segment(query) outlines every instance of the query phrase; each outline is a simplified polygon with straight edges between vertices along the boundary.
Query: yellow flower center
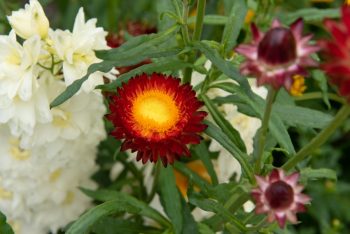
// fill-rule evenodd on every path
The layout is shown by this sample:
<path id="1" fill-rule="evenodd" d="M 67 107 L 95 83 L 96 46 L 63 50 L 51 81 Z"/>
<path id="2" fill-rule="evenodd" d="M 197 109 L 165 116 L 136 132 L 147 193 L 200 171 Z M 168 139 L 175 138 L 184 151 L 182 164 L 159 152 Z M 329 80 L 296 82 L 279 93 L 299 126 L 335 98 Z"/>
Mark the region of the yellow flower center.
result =
<path id="1" fill-rule="evenodd" d="M 306 89 L 305 82 L 305 80 L 303 76 L 299 75 L 294 75 L 293 78 L 293 83 L 289 91 L 291 95 L 296 96 L 301 96 Z"/>
<path id="2" fill-rule="evenodd" d="M 155 133 L 164 133 L 169 130 L 176 125 L 179 119 L 179 110 L 172 96 L 165 92 L 160 90 L 150 90 L 142 93 L 136 97 L 133 103 L 132 111 L 132 115 L 135 122 L 136 128 L 140 131 L 142 136 L 147 137 L 151 136 Z"/>
<path id="3" fill-rule="evenodd" d="M 344 0 L 344 5 L 350 5 L 350 0 Z"/>

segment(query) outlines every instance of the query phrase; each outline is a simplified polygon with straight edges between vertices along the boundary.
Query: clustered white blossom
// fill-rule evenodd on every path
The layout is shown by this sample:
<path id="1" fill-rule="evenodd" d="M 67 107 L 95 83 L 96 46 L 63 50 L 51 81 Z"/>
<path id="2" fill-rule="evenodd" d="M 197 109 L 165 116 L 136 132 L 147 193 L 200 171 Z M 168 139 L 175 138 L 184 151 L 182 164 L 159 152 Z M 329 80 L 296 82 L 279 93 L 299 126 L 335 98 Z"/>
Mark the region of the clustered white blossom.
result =
<path id="1" fill-rule="evenodd" d="M 73 31 L 52 29 L 40 3 L 36 0 L 31 0 L 23 9 L 13 12 L 8 18 L 12 31 L 7 35 L 0 35 L 0 210 L 4 213 L 17 234 L 44 234 L 50 231 L 54 233 L 59 229 L 75 219 L 90 206 L 90 199 L 79 191 L 79 187 L 93 188 L 96 186 L 90 178 L 97 168 L 95 161 L 98 143 L 105 137 L 103 118 L 106 111 L 101 94 L 93 88 L 103 82 L 103 77 L 113 78 L 114 70 L 107 74 L 99 72 L 91 74 L 88 81 L 83 84 L 81 91 L 65 103 L 51 109 L 49 104 L 69 85 L 86 74 L 89 66 L 100 61 L 95 55 L 96 50 L 108 49 L 105 39 L 107 33 L 100 27 L 96 27 L 96 19 L 85 20 L 83 9 L 79 10 L 75 20 Z"/>

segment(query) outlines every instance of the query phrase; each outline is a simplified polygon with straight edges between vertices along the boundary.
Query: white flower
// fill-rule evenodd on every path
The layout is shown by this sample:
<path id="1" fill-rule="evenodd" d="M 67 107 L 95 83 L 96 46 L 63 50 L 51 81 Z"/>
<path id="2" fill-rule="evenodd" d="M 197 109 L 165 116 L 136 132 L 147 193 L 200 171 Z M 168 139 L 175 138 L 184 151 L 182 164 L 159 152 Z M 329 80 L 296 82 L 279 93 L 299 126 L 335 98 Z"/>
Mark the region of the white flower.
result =
<path id="1" fill-rule="evenodd" d="M 43 85 L 44 81 L 39 79 L 39 83 L 42 83 L 36 91 L 28 101 L 24 101 L 19 98 L 15 98 L 12 100 L 6 95 L 0 95 L 0 123 L 7 123 L 11 130 L 12 134 L 18 136 L 22 134 L 32 135 L 34 127 L 38 122 L 43 123 L 52 121 L 52 117 L 49 106 L 49 101 L 47 96 L 46 89 L 45 85 Z"/>
<path id="2" fill-rule="evenodd" d="M 16 34 L 25 39 L 32 37 L 34 35 L 38 35 L 42 38 L 45 38 L 47 36 L 49 27 L 49 22 L 46 16 L 40 3 L 36 0 L 30 0 L 29 4 L 26 4 L 24 9 L 21 9 L 17 11 L 13 11 L 11 16 L 8 16 L 8 20 L 12 28 L 15 30 Z"/>
<path id="3" fill-rule="evenodd" d="M 62 64 L 64 80 L 67 86 L 71 84 L 76 80 L 81 78 L 87 74 L 88 67 L 92 64 L 101 62 L 101 60 L 96 57 L 95 52 L 97 50 L 109 49 L 106 43 L 105 36 L 108 34 L 100 27 L 96 27 L 96 19 L 91 19 L 85 22 L 85 16 L 82 8 L 80 8 L 75 20 L 73 32 L 58 30 L 50 30 L 49 35 L 52 40 L 53 48 L 59 59 L 63 61 L 63 66 Z M 90 92 L 96 85 L 103 84 L 103 77 L 105 74 L 101 72 L 97 72 L 90 75 L 89 79 L 83 84 L 82 89 L 87 92 Z M 111 77 L 109 74 L 105 77 Z M 112 68 L 112 74 L 114 71 Z"/>
<path id="4" fill-rule="evenodd" d="M 46 233 L 49 231 L 56 232 L 59 227 L 63 227 L 69 222 L 75 219 L 90 206 L 90 199 L 81 193 L 77 187 L 85 187 L 93 189 L 97 186 L 88 178 L 96 171 L 95 157 L 98 141 L 91 143 L 91 139 L 83 138 L 72 141 L 61 140 L 35 147 L 27 148 L 23 148 L 20 144 L 20 139 L 12 136 L 6 126 L 1 126 L 0 132 L 0 208 L 7 216 L 9 220 L 14 220 L 21 224 L 28 225 L 28 229 L 19 228 L 23 234 L 31 234 Z M 31 232 L 28 230 L 42 230 L 42 232 Z"/>
<path id="5" fill-rule="evenodd" d="M 53 108 L 50 110 L 52 117 L 52 121 L 44 123 L 40 123 L 36 124 L 33 134 L 22 136 L 22 143 L 28 146 L 39 145 L 57 140 L 57 138 L 62 138 L 68 140 L 76 139 L 84 134 L 84 135 L 91 134 L 92 129 L 103 129 L 103 124 L 102 119 L 106 112 L 106 109 L 103 103 L 103 98 L 101 94 L 97 92 L 86 93 L 82 92 L 74 96 L 61 105 Z M 48 82 L 47 89 L 48 97 L 50 102 L 62 92 L 64 91 L 65 87 L 64 82 L 57 80 L 46 81 Z M 93 126 L 100 122 L 101 126 L 97 128 Z M 95 136 L 95 140 L 97 140 Z"/>
<path id="6" fill-rule="evenodd" d="M 0 94 L 6 94 L 11 99 L 18 95 L 21 100 L 28 101 L 31 97 L 33 92 L 38 86 L 37 82 L 38 70 L 35 66 L 37 64 L 41 50 L 41 43 L 39 37 L 34 36 L 23 42 L 23 47 L 17 42 L 15 33 L 12 30 L 8 36 L 0 36 L 0 84 Z"/>

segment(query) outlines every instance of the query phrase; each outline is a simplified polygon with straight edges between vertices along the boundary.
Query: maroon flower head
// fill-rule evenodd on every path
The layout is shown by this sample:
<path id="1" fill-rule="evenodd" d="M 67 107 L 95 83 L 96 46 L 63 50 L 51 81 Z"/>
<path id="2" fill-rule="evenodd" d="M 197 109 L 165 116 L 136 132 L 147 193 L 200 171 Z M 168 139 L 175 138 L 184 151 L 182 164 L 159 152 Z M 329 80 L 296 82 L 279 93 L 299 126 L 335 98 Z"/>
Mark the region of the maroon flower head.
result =
<path id="1" fill-rule="evenodd" d="M 327 19 L 324 21 L 324 25 L 331 34 L 332 35 L 332 39 L 328 41 L 327 40 L 323 40 L 319 42 L 320 46 L 324 49 L 322 54 L 326 61 L 320 66 L 326 73 L 330 77 L 330 82 L 334 84 L 339 87 L 339 94 L 347 98 L 348 102 L 350 102 L 350 38 L 350 6 L 344 5 L 341 10 L 342 15 L 340 23 Z"/>
<path id="2" fill-rule="evenodd" d="M 252 23 L 251 27 L 253 38 L 252 43 L 239 45 L 236 49 L 237 52 L 243 55 L 247 58 L 246 62 L 242 64 L 240 69 L 242 74 L 256 76 L 258 81 L 258 85 L 269 84 L 277 89 L 283 86 L 289 91 L 292 85 L 294 75 L 307 75 L 306 67 L 315 66 L 318 64 L 308 56 L 319 50 L 319 46 L 307 44 L 313 35 L 302 37 L 303 21 L 299 19 L 288 28 L 282 26 L 278 20 L 274 21 L 270 30 L 265 33 L 260 32 L 256 25 Z"/>
<path id="3" fill-rule="evenodd" d="M 255 211 L 259 214 L 264 213 L 268 213 L 268 221 L 272 223 L 275 219 L 282 229 L 285 225 L 287 219 L 292 223 L 297 223 L 296 213 L 305 211 L 304 205 L 310 201 L 309 196 L 301 193 L 303 186 L 297 184 L 299 177 L 299 173 L 294 173 L 288 176 L 287 177 L 281 169 L 274 169 L 268 177 L 264 178 L 256 175 L 256 179 L 258 183 L 258 188 L 252 190 L 252 195 L 256 203 L 256 207 Z"/>

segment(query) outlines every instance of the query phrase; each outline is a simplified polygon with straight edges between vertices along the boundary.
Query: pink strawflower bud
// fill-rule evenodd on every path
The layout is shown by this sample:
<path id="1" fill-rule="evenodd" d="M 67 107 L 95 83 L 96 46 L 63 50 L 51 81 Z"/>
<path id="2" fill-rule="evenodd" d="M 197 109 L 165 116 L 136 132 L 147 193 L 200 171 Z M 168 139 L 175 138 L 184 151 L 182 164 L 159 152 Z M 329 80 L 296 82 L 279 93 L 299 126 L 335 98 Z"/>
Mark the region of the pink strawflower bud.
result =
<path id="1" fill-rule="evenodd" d="M 282 85 L 289 91 L 292 85 L 294 75 L 299 75 L 306 76 L 307 74 L 306 67 L 317 66 L 317 62 L 310 58 L 310 55 L 320 49 L 317 45 L 309 45 L 309 41 L 312 37 L 312 35 L 302 36 L 303 24 L 303 20 L 299 19 L 288 28 L 283 27 L 278 20 L 274 21 L 271 28 L 265 33 L 261 33 L 254 23 L 251 26 L 251 30 L 253 35 L 253 39 L 252 43 L 239 45 L 235 50 L 247 58 L 246 62 L 243 63 L 240 68 L 242 74 L 256 76 L 258 85 L 269 84 L 278 90 Z"/>
<path id="2" fill-rule="evenodd" d="M 294 173 L 288 176 L 285 175 L 283 170 L 279 169 L 275 169 L 266 177 L 256 176 L 258 187 L 252 190 L 252 195 L 256 203 L 256 207 L 255 212 L 258 214 L 267 213 L 268 217 L 268 222 L 272 222 L 276 219 L 282 229 L 285 225 L 287 219 L 293 224 L 297 223 L 296 213 L 305 211 L 305 206 L 303 206 L 311 201 L 310 197 L 301 193 L 304 187 L 297 183 L 299 178 L 299 173 Z"/>

